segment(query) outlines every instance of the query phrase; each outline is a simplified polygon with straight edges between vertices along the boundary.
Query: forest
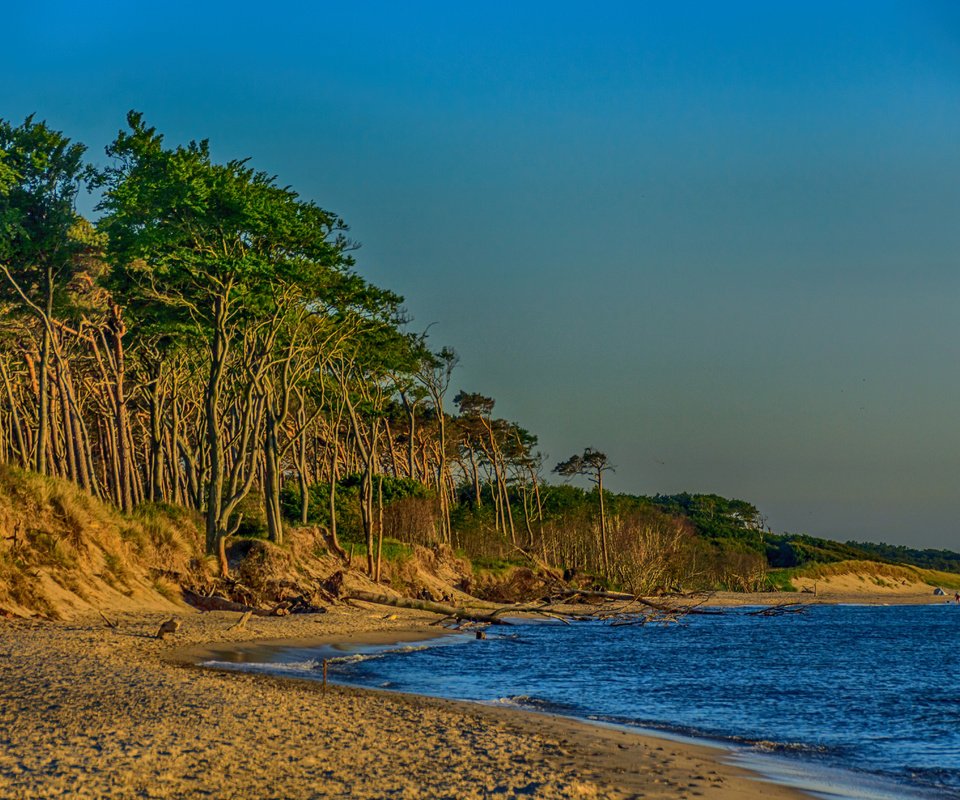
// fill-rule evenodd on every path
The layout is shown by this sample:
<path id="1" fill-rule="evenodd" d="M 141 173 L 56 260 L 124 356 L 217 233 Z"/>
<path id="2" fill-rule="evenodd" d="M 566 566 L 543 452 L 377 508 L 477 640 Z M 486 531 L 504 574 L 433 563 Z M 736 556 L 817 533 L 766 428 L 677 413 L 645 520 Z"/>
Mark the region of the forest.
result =
<path id="1" fill-rule="evenodd" d="M 108 167 L 92 167 L 85 146 L 31 117 L 19 125 L 0 121 L 0 462 L 67 480 L 125 512 L 150 503 L 192 508 L 203 521 L 207 553 L 227 572 L 229 543 L 241 537 L 260 537 L 282 546 L 289 526 L 315 526 L 332 555 L 362 552 L 369 577 L 379 580 L 386 543 L 448 545 L 478 563 L 511 562 L 554 567 L 637 593 L 688 588 L 764 589 L 768 567 L 863 556 L 864 547 L 772 534 L 751 504 L 710 495 L 640 496 L 610 493 L 602 484 L 613 464 L 592 446 L 555 464 L 546 464 L 535 435 L 517 423 L 496 417 L 494 399 L 477 392 L 453 391 L 457 352 L 411 330 L 400 295 L 367 282 L 356 269 L 356 247 L 345 221 L 240 159 L 217 164 L 206 140 L 173 146 L 133 111 L 106 151 Z M 77 215 L 77 198 L 88 190 L 99 198 L 94 221 Z M 566 482 L 578 475 L 593 485 L 589 491 Z"/>

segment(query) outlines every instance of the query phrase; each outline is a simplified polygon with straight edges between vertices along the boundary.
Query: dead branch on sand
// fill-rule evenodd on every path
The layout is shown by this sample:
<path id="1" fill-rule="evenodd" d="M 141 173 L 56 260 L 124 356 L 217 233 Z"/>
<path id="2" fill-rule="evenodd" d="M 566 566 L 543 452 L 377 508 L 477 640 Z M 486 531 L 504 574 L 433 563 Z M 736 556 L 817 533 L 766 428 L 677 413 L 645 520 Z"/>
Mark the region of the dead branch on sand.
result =
<path id="1" fill-rule="evenodd" d="M 395 597 L 356 590 L 342 596 L 342 600 L 352 600 L 393 607 L 420 610 L 441 615 L 446 619 L 450 619 L 458 621 L 480 622 L 488 624 L 509 625 L 508 621 L 500 618 L 495 613 L 483 613 L 473 612 L 463 607 L 456 607 L 433 602 L 401 597 Z"/>

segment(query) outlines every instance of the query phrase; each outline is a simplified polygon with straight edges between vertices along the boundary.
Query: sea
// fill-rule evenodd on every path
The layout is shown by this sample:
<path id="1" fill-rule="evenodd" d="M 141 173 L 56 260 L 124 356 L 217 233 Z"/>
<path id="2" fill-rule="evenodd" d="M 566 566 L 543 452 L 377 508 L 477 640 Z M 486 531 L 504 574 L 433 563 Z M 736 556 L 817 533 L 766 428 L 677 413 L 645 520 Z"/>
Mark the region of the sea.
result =
<path id="1" fill-rule="evenodd" d="M 320 679 L 322 660 L 327 659 L 329 680 L 340 683 L 529 709 L 724 746 L 731 760 L 818 797 L 875 800 L 902 798 L 960 798 L 960 605 L 946 603 L 900 606 L 811 605 L 804 612 L 769 616 L 750 614 L 751 608 L 730 608 L 717 615 L 690 615 L 675 623 L 617 624 L 594 621 L 565 623 L 521 620 L 487 629 L 485 640 L 469 632 L 418 643 L 353 648 L 349 653 L 333 648 L 278 648 L 250 659 L 249 655 L 220 656 L 208 665 Z"/>

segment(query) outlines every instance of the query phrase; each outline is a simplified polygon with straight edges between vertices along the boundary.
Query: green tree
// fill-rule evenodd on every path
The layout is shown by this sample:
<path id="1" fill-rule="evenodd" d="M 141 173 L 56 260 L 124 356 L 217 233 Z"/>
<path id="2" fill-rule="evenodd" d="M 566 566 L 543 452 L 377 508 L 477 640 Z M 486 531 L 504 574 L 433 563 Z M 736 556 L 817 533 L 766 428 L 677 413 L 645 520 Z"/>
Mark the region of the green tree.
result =
<path id="1" fill-rule="evenodd" d="M 79 190 L 94 174 L 84 162 L 85 147 L 30 116 L 18 127 L 0 118 L 0 271 L 5 276 L 4 293 L 38 321 L 40 328 L 37 401 L 37 432 L 32 464 L 38 472 L 48 473 L 50 409 L 50 382 L 51 364 L 54 357 L 55 315 L 68 301 L 67 288 L 77 269 L 85 243 L 70 235 L 78 219 L 74 205 Z"/>
<path id="2" fill-rule="evenodd" d="M 568 478 L 577 475 L 585 475 L 596 485 L 599 499 L 600 542 L 602 564 L 606 575 L 610 575 L 610 569 L 607 538 L 607 528 L 604 502 L 603 473 L 613 469 L 606 454 L 589 447 L 580 455 L 575 454 L 566 460 L 559 462 L 552 471 Z"/>
<path id="3" fill-rule="evenodd" d="M 261 383 L 288 315 L 298 305 L 307 307 L 335 294 L 353 279 L 345 224 L 339 217 L 299 198 L 292 190 L 278 186 L 272 176 L 249 167 L 244 159 L 215 164 L 206 140 L 168 149 L 155 129 L 146 126 L 140 113 L 129 112 L 129 131 L 121 131 L 107 151 L 117 164 L 106 172 L 102 227 L 107 232 L 116 276 L 141 311 L 170 325 L 191 325 L 203 339 L 208 354 L 202 413 L 206 442 L 206 545 L 209 553 L 220 553 L 222 570 L 226 569 L 223 546 L 233 511 L 251 488 L 259 468 L 257 430 L 263 411 Z M 228 409 L 234 423 L 227 453 L 225 393 L 235 365 L 242 379 Z"/>

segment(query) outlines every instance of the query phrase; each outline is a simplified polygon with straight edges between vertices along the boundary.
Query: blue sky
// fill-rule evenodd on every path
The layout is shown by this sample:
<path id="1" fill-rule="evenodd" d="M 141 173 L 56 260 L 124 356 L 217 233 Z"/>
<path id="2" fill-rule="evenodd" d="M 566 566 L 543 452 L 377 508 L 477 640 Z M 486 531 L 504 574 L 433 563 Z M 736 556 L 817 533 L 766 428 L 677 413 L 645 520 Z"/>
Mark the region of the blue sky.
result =
<path id="1" fill-rule="evenodd" d="M 611 488 L 639 492 L 712 491 L 756 502 L 775 529 L 960 549 L 953 508 L 960 476 L 960 153 L 960 12 L 949 2 L 499 3 L 169 3 L 146 5 L 47 3 L 41 16 L 21 5 L 5 12 L 7 33 L 0 55 L 0 116 L 16 120 L 32 112 L 87 144 L 96 159 L 134 107 L 173 142 L 208 137 L 218 158 L 244 157 L 350 222 L 362 274 L 405 295 L 415 326 L 462 353 L 457 386 L 495 396 L 498 412 L 539 434 L 549 465 L 588 445 L 605 450 L 617 466 Z"/>

